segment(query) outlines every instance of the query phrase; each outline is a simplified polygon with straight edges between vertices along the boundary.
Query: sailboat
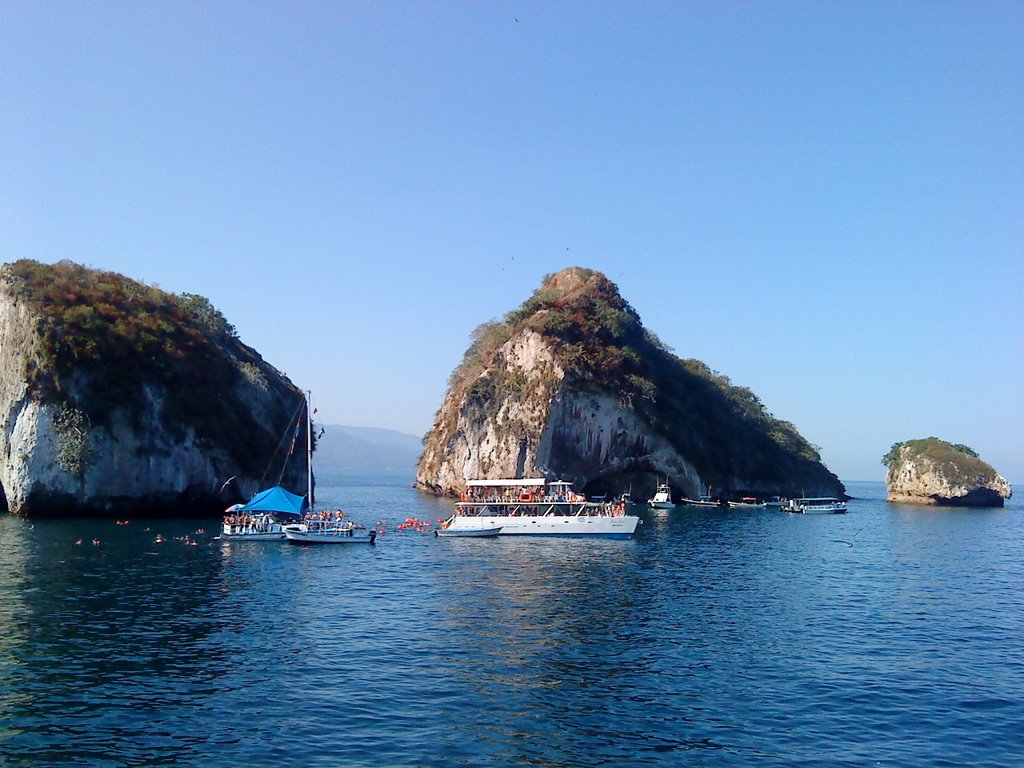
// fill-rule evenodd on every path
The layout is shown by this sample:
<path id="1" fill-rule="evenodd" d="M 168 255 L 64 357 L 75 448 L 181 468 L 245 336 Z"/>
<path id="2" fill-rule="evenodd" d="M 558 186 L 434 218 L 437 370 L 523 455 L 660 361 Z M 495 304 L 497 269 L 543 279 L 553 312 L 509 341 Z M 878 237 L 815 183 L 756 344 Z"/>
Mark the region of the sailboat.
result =
<path id="1" fill-rule="evenodd" d="M 232 541 L 286 541 L 284 526 L 290 521 L 295 522 L 301 519 L 304 506 L 304 498 L 290 492 L 278 485 L 256 494 L 246 505 L 237 504 L 227 508 L 220 539 Z"/>
<path id="2" fill-rule="evenodd" d="M 282 542 L 286 540 L 285 525 L 299 523 L 305 510 L 305 497 L 288 491 L 279 484 L 256 493 L 246 504 L 236 504 L 226 509 L 220 539 L 231 541 L 277 541 Z M 295 434 L 298 433 L 301 404 L 293 415 Z M 287 463 L 286 459 L 277 483 L 281 483 Z M 308 412 L 308 398 L 305 404 Z"/>
<path id="3" fill-rule="evenodd" d="M 316 512 L 313 488 L 312 457 L 312 423 L 311 392 L 307 391 L 306 403 L 307 425 L 307 512 L 301 522 L 284 525 L 283 530 L 287 541 L 297 544 L 335 544 L 374 543 L 377 535 L 374 529 L 367 531 L 365 527 L 347 519 L 341 510 Z"/>

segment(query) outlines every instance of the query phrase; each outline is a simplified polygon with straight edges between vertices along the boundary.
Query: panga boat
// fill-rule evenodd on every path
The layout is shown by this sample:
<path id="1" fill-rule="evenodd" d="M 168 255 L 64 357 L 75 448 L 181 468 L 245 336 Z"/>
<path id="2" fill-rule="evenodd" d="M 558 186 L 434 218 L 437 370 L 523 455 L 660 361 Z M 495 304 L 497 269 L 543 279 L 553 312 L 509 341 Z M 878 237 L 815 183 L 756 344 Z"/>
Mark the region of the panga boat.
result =
<path id="1" fill-rule="evenodd" d="M 729 501 L 727 505 L 731 508 L 763 508 L 767 505 L 763 503 L 759 503 L 755 497 L 742 497 L 739 502 Z"/>
<path id="2" fill-rule="evenodd" d="M 652 498 L 648 500 L 648 506 L 657 509 L 672 509 L 676 505 L 672 502 L 671 495 L 671 487 L 667 484 L 658 484 L 656 492 Z"/>
<path id="3" fill-rule="evenodd" d="M 682 498 L 680 501 L 680 505 L 689 506 L 711 508 L 715 508 L 720 506 L 720 504 L 707 495 L 702 495 L 697 499 Z"/>
<path id="4" fill-rule="evenodd" d="M 457 536 L 464 532 L 479 536 L 487 535 L 578 536 L 616 538 L 627 538 L 633 534 L 640 518 L 625 513 L 625 505 L 620 502 L 588 502 L 584 496 L 574 492 L 570 482 L 547 482 L 544 478 L 521 479 L 470 480 L 452 516 L 443 522 L 439 536 Z"/>
<path id="5" fill-rule="evenodd" d="M 833 497 L 819 497 L 817 498 L 801 498 L 791 499 L 781 507 L 782 511 L 805 514 L 816 514 L 847 513 L 847 507 L 846 502 Z"/>

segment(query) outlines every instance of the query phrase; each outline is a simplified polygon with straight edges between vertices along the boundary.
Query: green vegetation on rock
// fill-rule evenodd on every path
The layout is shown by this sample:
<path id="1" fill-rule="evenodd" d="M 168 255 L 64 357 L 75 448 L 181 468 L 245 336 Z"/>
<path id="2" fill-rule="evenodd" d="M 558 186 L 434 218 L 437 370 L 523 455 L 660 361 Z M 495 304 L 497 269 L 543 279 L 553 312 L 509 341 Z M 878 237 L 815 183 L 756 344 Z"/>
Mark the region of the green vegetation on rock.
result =
<path id="1" fill-rule="evenodd" d="M 953 485 L 969 485 L 979 483 L 983 484 L 997 478 L 997 473 L 993 467 L 979 458 L 978 452 L 963 444 L 952 444 L 936 437 L 924 438 L 895 443 L 883 457 L 881 463 L 892 472 L 902 462 L 920 462 L 924 460 L 931 463 L 935 471 Z"/>
<path id="2" fill-rule="evenodd" d="M 104 428 L 118 411 L 135 420 L 155 403 L 161 428 L 172 436 L 183 436 L 183 427 L 190 427 L 200 440 L 225 448 L 243 471 L 257 472 L 272 453 L 280 434 L 271 435 L 254 421 L 250 408 L 241 406 L 233 395 L 244 381 L 266 389 L 268 374 L 279 376 L 254 350 L 238 341 L 234 328 L 206 298 L 192 294 L 174 295 L 114 273 L 94 270 L 66 261 L 51 265 L 23 260 L 3 266 L 0 276 L 13 296 L 29 304 L 38 318 L 39 356 L 25 361 L 25 377 L 34 399 L 64 405 L 69 420 L 62 428 L 68 437 L 67 461 L 81 471 L 80 462 L 88 458 L 87 446 L 71 439 L 82 431 L 82 423 Z M 276 421 L 284 431 L 293 403 L 275 403 Z M 297 401 L 302 395 L 289 384 L 289 392 Z M 136 430 L 148 425 L 134 422 Z"/>
<path id="3" fill-rule="evenodd" d="M 498 359 L 504 343 L 530 329 L 550 343 L 559 364 L 577 385 L 613 391 L 624 407 L 630 408 L 693 462 L 702 478 L 716 484 L 725 477 L 744 477 L 771 487 L 784 480 L 799 484 L 801 477 L 826 478 L 838 488 L 841 484 L 821 466 L 818 451 L 800 435 L 792 423 L 775 419 L 750 389 L 738 386 L 697 359 L 681 360 L 651 332 L 645 329 L 636 311 L 620 295 L 615 285 L 599 272 L 576 267 L 546 277 L 538 290 L 518 309 L 478 327 L 463 360 L 449 380 L 449 401 L 466 402 L 483 415 L 493 415 L 501 406 L 505 395 L 521 386 Z M 442 407 L 431 439 L 453 440 L 457 409 Z M 549 397 L 549 383 L 543 379 L 532 384 L 535 398 Z"/>

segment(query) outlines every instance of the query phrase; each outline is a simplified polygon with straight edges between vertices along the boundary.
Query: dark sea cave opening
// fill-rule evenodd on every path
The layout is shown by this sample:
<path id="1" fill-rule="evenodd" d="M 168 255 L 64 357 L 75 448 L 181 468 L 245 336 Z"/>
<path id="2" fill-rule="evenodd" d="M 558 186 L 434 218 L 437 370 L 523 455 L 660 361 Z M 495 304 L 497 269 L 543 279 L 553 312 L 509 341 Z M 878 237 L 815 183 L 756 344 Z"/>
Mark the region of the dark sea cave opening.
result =
<path id="1" fill-rule="evenodd" d="M 4 513 L 9 512 L 9 508 L 7 499 L 5 491 L 2 484 L 0 484 L 0 512 Z"/>

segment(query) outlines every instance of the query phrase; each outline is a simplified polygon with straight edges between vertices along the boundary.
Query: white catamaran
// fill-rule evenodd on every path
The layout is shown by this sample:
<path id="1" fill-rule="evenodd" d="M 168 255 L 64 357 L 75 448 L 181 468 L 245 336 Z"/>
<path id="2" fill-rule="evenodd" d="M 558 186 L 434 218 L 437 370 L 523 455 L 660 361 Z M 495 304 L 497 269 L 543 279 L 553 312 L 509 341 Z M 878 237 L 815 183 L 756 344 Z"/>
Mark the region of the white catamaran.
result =
<path id="1" fill-rule="evenodd" d="M 465 491 L 456 505 L 455 513 L 443 522 L 439 536 L 484 536 L 488 535 L 579 536 L 614 538 L 627 538 L 633 534 L 639 522 L 639 517 L 625 514 L 625 504 L 621 502 L 590 502 L 572 490 L 571 482 L 547 482 L 544 478 L 521 479 L 469 480 Z"/>
<path id="2" fill-rule="evenodd" d="M 289 492 L 278 485 L 258 493 L 245 505 L 237 504 L 227 509 L 220 538 L 231 541 L 284 541 L 286 537 L 284 526 L 290 522 L 296 522 L 301 518 L 304 507 L 304 498 Z"/>

